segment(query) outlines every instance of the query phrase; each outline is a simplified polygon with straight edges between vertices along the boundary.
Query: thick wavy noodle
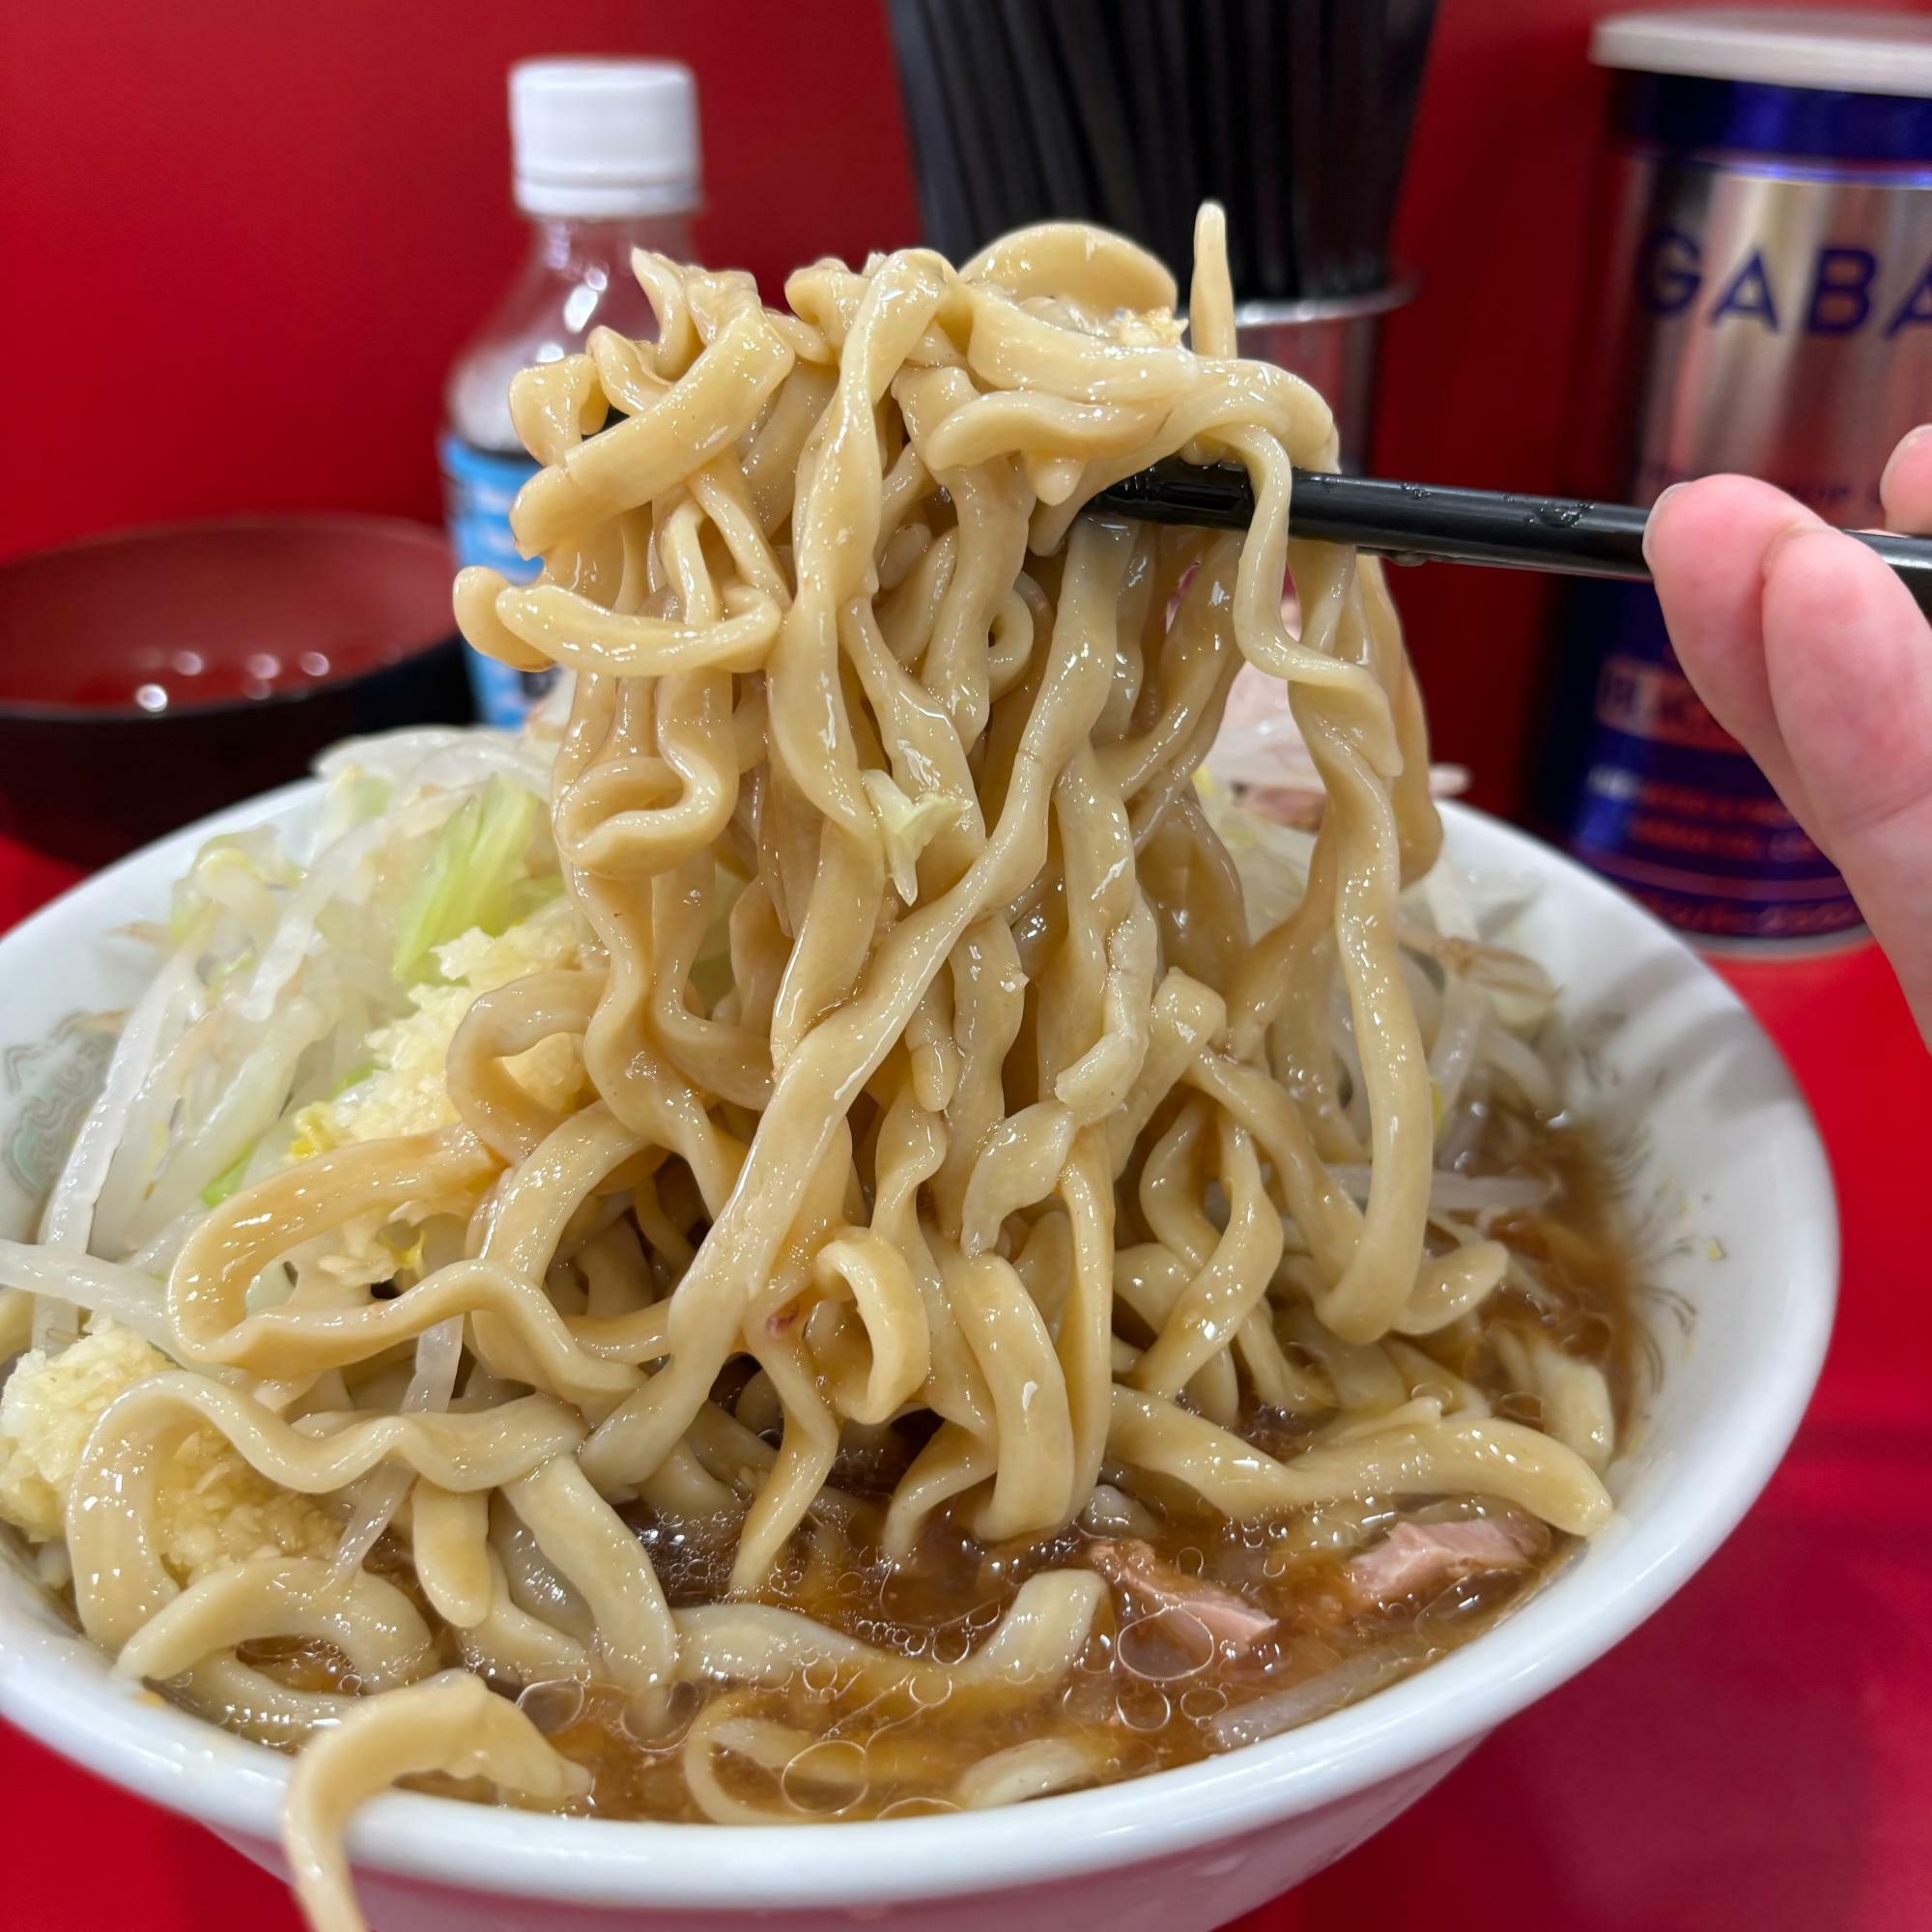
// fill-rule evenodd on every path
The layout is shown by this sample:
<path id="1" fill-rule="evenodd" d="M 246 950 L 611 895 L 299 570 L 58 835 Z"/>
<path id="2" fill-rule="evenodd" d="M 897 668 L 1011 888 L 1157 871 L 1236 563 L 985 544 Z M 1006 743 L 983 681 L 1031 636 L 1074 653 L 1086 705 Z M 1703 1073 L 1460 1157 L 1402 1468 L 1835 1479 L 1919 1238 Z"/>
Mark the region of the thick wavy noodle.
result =
<path id="1" fill-rule="evenodd" d="M 639 258 L 660 339 L 611 336 L 516 380 L 513 414 L 542 469 L 513 512 L 534 582 L 466 570 L 455 602 L 469 642 L 508 664 L 575 673 L 548 784 L 561 886 L 542 961 L 470 998 L 447 1046 L 442 1116 L 315 1151 L 285 1132 L 221 1199 L 222 1133 L 153 1179 L 112 1164 L 44 1249 L 14 1251 L 0 1277 L 55 1311 L 100 1310 L 166 1351 L 93 1426 L 64 1510 L 78 1618 L 131 1671 L 249 1735 L 306 1749 L 290 1807 L 293 1867 L 317 1927 L 355 1923 L 335 1834 L 351 1804 L 394 1778 L 486 1780 L 519 1804 L 732 1822 L 897 1815 L 1025 1799 L 1228 1747 L 1333 1706 L 1449 1646 L 1529 1584 L 1548 1552 L 1602 1523 L 1621 1377 L 1615 1276 L 1575 1151 L 1537 1121 L 1549 1088 L 1531 1042 L 1550 989 L 1415 888 L 1439 848 L 1418 697 L 1377 563 L 1293 537 L 1292 466 L 1334 465 L 1330 412 L 1294 376 L 1236 358 L 1220 213 L 1203 210 L 1185 347 L 1167 272 L 1122 241 L 1068 225 L 1015 234 L 958 270 L 924 250 L 801 270 L 773 312 L 746 277 Z M 1326 797 L 1284 917 L 1260 920 L 1240 813 L 1199 774 L 1242 667 L 1283 687 Z M 281 1037 L 337 940 L 327 898 L 377 849 L 370 837 L 261 911 L 236 888 L 221 917 L 258 920 L 225 1012 L 275 1041 L 272 1115 L 332 1034 Z M 1081 509 L 1107 483 L 1175 451 L 1246 467 L 1260 512 L 1245 537 L 1139 526 Z M 169 1553 L 164 1504 L 183 1456 L 205 1456 L 322 1532 L 206 1562 Z M 160 1073 L 121 1080 L 123 1123 L 170 1121 L 168 1055 L 203 1022 L 155 997 Z M 431 784 L 385 809 L 439 823 Z M 530 747 L 490 757 L 526 783 Z"/>

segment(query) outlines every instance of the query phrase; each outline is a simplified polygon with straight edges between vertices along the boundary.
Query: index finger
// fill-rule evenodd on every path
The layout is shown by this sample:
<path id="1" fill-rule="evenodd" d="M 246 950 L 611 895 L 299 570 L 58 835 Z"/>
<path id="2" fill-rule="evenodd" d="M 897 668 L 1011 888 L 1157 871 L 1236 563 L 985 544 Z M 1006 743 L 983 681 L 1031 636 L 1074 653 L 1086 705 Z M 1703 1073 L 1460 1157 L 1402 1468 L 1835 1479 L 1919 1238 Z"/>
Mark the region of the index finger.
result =
<path id="1" fill-rule="evenodd" d="M 1785 532 L 1762 558 L 1765 672 L 1782 745 L 1807 799 L 1806 828 L 1838 867 L 1896 972 L 1927 1040 L 1932 1043 L 1932 632 L 1900 579 L 1866 548 L 1835 531 L 1796 527 Z"/>

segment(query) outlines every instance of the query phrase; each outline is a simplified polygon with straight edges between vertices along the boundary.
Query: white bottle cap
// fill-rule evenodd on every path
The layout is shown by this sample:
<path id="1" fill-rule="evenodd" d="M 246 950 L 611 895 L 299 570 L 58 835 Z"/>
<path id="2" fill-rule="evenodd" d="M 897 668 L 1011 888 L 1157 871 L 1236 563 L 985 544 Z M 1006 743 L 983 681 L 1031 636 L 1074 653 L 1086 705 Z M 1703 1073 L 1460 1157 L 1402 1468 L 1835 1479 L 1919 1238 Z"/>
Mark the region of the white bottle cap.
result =
<path id="1" fill-rule="evenodd" d="M 516 206 L 529 213 L 563 216 L 648 215 L 691 211 L 697 204 L 700 170 L 696 90 L 691 71 L 676 62 L 587 58 L 527 60 L 511 69 L 510 108 Z"/>

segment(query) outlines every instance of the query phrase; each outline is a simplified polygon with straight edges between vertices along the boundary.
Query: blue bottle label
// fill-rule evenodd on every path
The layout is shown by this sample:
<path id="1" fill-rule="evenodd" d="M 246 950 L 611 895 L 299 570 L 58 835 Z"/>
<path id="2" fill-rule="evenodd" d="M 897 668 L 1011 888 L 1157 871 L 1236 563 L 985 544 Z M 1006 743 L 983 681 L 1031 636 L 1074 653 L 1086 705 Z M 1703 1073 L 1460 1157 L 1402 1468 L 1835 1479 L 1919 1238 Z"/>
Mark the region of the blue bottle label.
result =
<path id="1" fill-rule="evenodd" d="M 518 491 L 540 467 L 529 457 L 482 449 L 448 432 L 440 439 L 439 452 L 444 484 L 446 525 L 458 567 L 484 565 L 497 570 L 514 582 L 533 579 L 539 566 L 519 554 L 510 528 L 509 512 Z M 511 728 L 521 726 L 530 709 L 555 682 L 556 671 L 524 672 L 471 651 L 468 654 L 470 680 L 480 719 L 486 724 Z"/>
<path id="2" fill-rule="evenodd" d="M 1581 774 L 1564 820 L 1569 849 L 1677 927 L 1711 941 L 1821 941 L 1857 932 L 1862 920 L 1841 877 L 1778 799 L 1757 766 L 1699 702 L 1671 649 L 1655 594 L 1647 584 L 1594 584 L 1571 602 L 1574 642 L 1593 683 L 1572 769 Z"/>

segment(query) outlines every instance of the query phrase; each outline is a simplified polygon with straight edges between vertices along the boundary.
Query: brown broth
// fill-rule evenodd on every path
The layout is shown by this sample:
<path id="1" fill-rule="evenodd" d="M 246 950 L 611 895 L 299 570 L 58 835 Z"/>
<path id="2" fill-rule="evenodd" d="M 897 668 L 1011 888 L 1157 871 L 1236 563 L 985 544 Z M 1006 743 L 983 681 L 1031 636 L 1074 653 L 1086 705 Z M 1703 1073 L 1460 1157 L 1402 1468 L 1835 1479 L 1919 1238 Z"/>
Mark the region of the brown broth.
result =
<path id="1" fill-rule="evenodd" d="M 1076 1667 L 1048 1688 L 947 1688 L 947 1673 L 983 1642 L 1028 1578 L 1045 1570 L 1092 1566 L 1095 1537 L 1077 1525 L 1044 1541 L 987 1548 L 942 1515 L 907 1561 L 889 1562 L 875 1547 L 886 1497 L 919 1443 L 887 1430 L 839 1460 L 833 1485 L 855 1505 L 843 1521 L 817 1511 L 759 1597 L 894 1655 L 938 1666 L 883 1694 L 853 1684 L 850 1672 L 821 1661 L 770 1689 L 679 1687 L 667 1717 L 646 1731 L 611 1684 L 499 1685 L 594 1781 L 577 1809 L 618 1819 L 703 1820 L 687 1779 L 685 1749 L 693 1718 L 726 1697 L 736 1715 L 796 1730 L 811 1747 L 781 1771 L 726 1750 L 715 1762 L 730 1797 L 774 1817 L 861 1818 L 952 1809 L 953 1780 L 995 1751 L 1043 1738 L 1072 1740 L 1092 1754 L 1081 1783 L 1106 1782 L 1201 1759 L 1247 1740 L 1237 1713 L 1254 1706 L 1250 1728 L 1264 1733 L 1271 1700 L 1299 1691 L 1298 1722 L 1396 1682 L 1482 1634 L 1542 1584 L 1577 1540 L 1535 1525 L 1536 1551 L 1520 1568 L 1478 1571 L 1390 1601 L 1365 1601 L 1349 1587 L 1348 1563 L 1404 1520 L 1419 1525 L 1510 1512 L 1493 1499 L 1362 1497 L 1245 1522 L 1222 1520 L 1184 1490 L 1138 1482 L 1134 1495 L 1154 1517 L 1138 1534 L 1157 1563 L 1229 1592 L 1274 1621 L 1264 1636 L 1239 1646 L 1214 1640 L 1190 1611 L 1149 1610 L 1147 1601 L 1111 1586 Z M 1540 1300 L 1506 1282 L 1479 1312 L 1414 1345 L 1441 1368 L 1482 1388 L 1497 1413 L 1537 1426 L 1537 1404 L 1511 1392 L 1492 1337 L 1502 1322 L 1532 1324 L 1605 1374 L 1621 1437 L 1630 1424 L 1643 1337 L 1608 1165 L 1586 1133 L 1503 1113 L 1489 1123 L 1470 1172 L 1547 1176 L 1555 1191 L 1544 1208 L 1492 1216 L 1487 1228 L 1536 1271 Z M 634 1522 L 674 1607 L 724 1597 L 739 1520 L 669 1520 L 639 1511 Z M 354 1690 L 343 1660 L 328 1644 L 281 1639 L 244 1646 L 242 1660 L 301 1690 Z M 1271 1454 L 1292 1457 L 1321 1421 L 1250 1406 L 1241 1432 Z M 386 1537 L 372 1561 L 428 1612 L 403 1548 Z M 434 1776 L 409 1781 L 454 1796 L 489 1797 L 484 1788 Z M 813 1762 L 867 1768 L 863 1784 L 816 1777 Z M 438 1628 L 442 1662 L 461 1663 L 457 1634 Z M 246 1730 L 246 1713 L 206 1714 Z"/>
<path id="2" fill-rule="evenodd" d="M 1275 1619 L 1265 1637 L 1241 1649 L 1209 1641 L 1192 1613 L 1154 1612 L 1112 1587 L 1075 1669 L 1041 1690 L 864 1691 L 831 1664 L 809 1665 L 777 1689 L 682 1692 L 668 1727 L 649 1737 L 633 1728 L 622 1695 L 610 1686 L 545 1690 L 528 1706 L 559 1749 L 591 1770 L 594 1789 L 581 1808 L 615 1818 L 702 1819 L 685 1777 L 684 1738 L 704 1697 L 731 1696 L 736 1713 L 865 1749 L 863 1786 L 814 1777 L 815 1762 L 848 1768 L 856 1757 L 807 1750 L 783 1773 L 726 1751 L 715 1763 L 732 1797 L 780 1816 L 870 1817 L 949 1808 L 952 1781 L 988 1754 L 1034 1739 L 1066 1737 L 1094 1753 L 1085 1783 L 1109 1781 L 1200 1759 L 1235 1743 L 1227 1714 L 1303 1686 L 1311 1717 L 1409 1674 L 1486 1631 L 1542 1583 L 1577 1540 L 1537 1528 L 1538 1551 L 1522 1568 L 1478 1572 L 1390 1602 L 1362 1603 L 1347 1586 L 1348 1560 L 1404 1520 L 1421 1524 L 1502 1510 L 1479 1498 L 1363 1498 L 1260 1520 L 1227 1522 L 1185 1494 L 1160 1491 L 1158 1519 L 1144 1534 L 1158 1561 L 1236 1594 Z M 1631 1413 L 1639 1333 L 1606 1164 L 1584 1133 L 1503 1115 L 1491 1123 L 1471 1171 L 1548 1175 L 1557 1190 L 1546 1208 L 1494 1217 L 1489 1229 L 1534 1267 L 1544 1286 L 1541 1302 L 1505 1284 L 1481 1312 L 1418 1344 L 1427 1356 L 1484 1390 L 1498 1412 L 1536 1425 L 1536 1402 L 1512 1395 L 1491 1338 L 1499 1321 L 1531 1322 L 1606 1374 L 1621 1434 Z M 882 1649 L 942 1666 L 959 1663 L 990 1632 L 1029 1576 L 1087 1563 L 1092 1537 L 1078 1526 L 1025 1547 L 984 1548 L 942 1518 L 905 1563 L 888 1563 L 870 1544 L 887 1491 L 917 1444 L 886 1441 L 835 1470 L 834 1484 L 861 1501 L 847 1530 L 815 1520 L 760 1596 Z M 736 1520 L 686 1523 L 639 1516 L 637 1524 L 674 1605 L 717 1600 L 724 1592 Z M 1242 1430 L 1273 1454 L 1293 1455 L 1310 1421 L 1251 1409 Z"/>

